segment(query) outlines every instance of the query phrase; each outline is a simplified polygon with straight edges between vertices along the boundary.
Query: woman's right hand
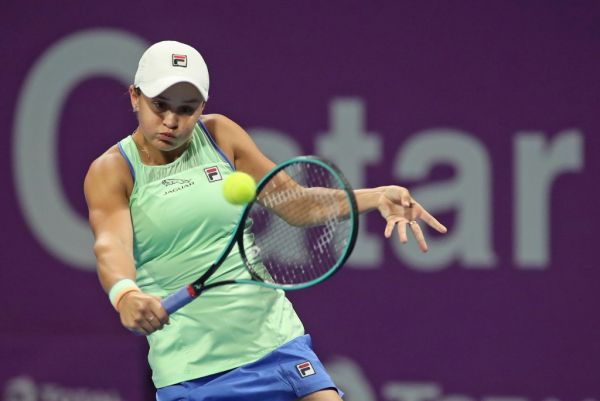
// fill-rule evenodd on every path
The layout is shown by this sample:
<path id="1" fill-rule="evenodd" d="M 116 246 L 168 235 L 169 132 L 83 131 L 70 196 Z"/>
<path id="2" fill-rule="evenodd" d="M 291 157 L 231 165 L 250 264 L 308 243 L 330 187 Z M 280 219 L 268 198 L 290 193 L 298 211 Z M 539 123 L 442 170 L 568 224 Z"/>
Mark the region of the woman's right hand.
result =
<path id="1" fill-rule="evenodd" d="M 169 317 L 166 311 L 162 306 L 160 302 L 161 298 L 138 291 L 131 291 L 123 296 L 118 304 L 118 308 L 122 325 L 129 330 L 144 335 L 148 335 L 163 328 L 165 324 L 169 324 Z"/>

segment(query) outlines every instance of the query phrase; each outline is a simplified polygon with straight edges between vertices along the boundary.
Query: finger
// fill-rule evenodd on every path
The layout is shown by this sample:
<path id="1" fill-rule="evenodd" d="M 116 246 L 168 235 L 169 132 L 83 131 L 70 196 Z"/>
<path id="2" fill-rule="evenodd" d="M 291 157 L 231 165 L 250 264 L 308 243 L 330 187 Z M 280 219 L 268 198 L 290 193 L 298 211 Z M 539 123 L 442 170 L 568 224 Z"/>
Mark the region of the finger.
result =
<path id="1" fill-rule="evenodd" d="M 152 312 L 158 319 L 162 325 L 168 324 L 170 323 L 169 319 L 169 315 L 160 302 L 161 302 L 161 298 L 156 296 L 154 297 L 157 301 L 157 303 L 151 306 Z"/>
<path id="2" fill-rule="evenodd" d="M 413 200 L 408 190 L 405 189 L 402 193 L 401 198 L 402 206 L 409 208 L 412 207 L 413 203 Z"/>
<path id="3" fill-rule="evenodd" d="M 394 202 L 395 204 L 399 204 L 404 207 L 410 207 L 412 202 L 412 198 L 409 191 L 403 187 L 397 187 L 393 186 L 395 187 L 389 188 L 386 192 L 386 194 L 390 200 Z"/>
<path id="4" fill-rule="evenodd" d="M 154 331 L 162 329 L 163 325 L 163 324 L 157 316 L 153 313 L 146 315 L 146 322 L 151 326 L 153 330 L 151 331 Z"/>
<path id="5" fill-rule="evenodd" d="M 414 235 L 418 245 L 422 252 L 426 252 L 428 251 L 428 247 L 426 242 L 422 231 L 419 225 L 416 221 L 411 221 L 409 224 Z"/>
<path id="6" fill-rule="evenodd" d="M 161 306 L 161 309 L 156 313 L 155 314 L 161 323 L 162 325 L 166 325 L 170 324 L 170 322 L 169 315 L 165 309 Z"/>
<path id="7" fill-rule="evenodd" d="M 151 334 L 151 333 L 155 331 L 154 327 L 146 320 L 145 319 L 141 321 L 132 329 L 135 331 L 141 334 L 146 336 Z"/>
<path id="8" fill-rule="evenodd" d="M 147 335 L 149 334 L 145 329 L 142 324 L 143 324 L 143 318 L 140 314 L 135 316 L 130 313 L 124 313 L 121 309 L 121 322 L 124 327 L 128 330 L 138 335 Z"/>
<path id="9" fill-rule="evenodd" d="M 431 227 L 437 231 L 441 233 L 445 233 L 447 232 L 447 228 L 442 224 L 434 217 L 424 209 L 422 209 L 422 212 L 420 218 L 425 222 Z"/>
<path id="10" fill-rule="evenodd" d="M 399 239 L 401 243 L 406 244 L 408 241 L 407 233 L 406 229 L 407 223 L 406 221 L 402 221 L 397 223 Z"/>
<path id="11" fill-rule="evenodd" d="M 141 328 L 143 329 L 144 333 L 146 336 L 151 334 L 156 331 L 156 327 L 155 329 L 149 322 L 146 322 L 142 324 Z"/>
<path id="12" fill-rule="evenodd" d="M 140 336 L 146 336 L 151 333 L 146 332 L 144 329 L 140 328 L 128 328 L 126 329 L 133 333 Z"/>
<path id="13" fill-rule="evenodd" d="M 154 326 L 157 324 L 158 320 L 151 312 L 147 311 L 142 314 L 138 315 L 133 322 L 134 323 L 131 327 L 132 329 L 145 335 L 149 335 L 158 329 Z"/>
<path id="14" fill-rule="evenodd" d="M 384 233 L 385 238 L 390 238 L 394 228 L 396 221 L 394 220 L 388 220 Z"/>

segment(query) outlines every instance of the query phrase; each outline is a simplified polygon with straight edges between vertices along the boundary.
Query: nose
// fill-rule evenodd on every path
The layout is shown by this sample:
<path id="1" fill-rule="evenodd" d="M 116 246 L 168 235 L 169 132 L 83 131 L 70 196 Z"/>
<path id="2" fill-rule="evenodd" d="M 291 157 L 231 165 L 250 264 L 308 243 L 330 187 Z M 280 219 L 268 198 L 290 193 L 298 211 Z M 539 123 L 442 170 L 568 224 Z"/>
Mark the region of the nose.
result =
<path id="1" fill-rule="evenodd" d="M 165 112 L 163 120 L 163 124 L 167 127 L 171 129 L 176 129 L 178 126 L 178 118 L 177 114 L 169 110 Z"/>

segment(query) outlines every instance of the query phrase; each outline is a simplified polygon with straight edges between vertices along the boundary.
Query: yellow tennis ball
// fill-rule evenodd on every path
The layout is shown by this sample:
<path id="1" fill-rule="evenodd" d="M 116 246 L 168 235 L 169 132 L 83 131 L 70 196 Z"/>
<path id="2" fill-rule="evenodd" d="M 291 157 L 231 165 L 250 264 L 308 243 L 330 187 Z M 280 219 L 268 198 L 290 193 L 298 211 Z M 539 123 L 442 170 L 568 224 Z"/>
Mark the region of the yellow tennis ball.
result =
<path id="1" fill-rule="evenodd" d="M 242 172 L 234 172 L 225 179 L 223 186 L 223 193 L 226 200 L 230 203 L 237 205 L 241 205 L 249 203 L 254 199 L 256 192 L 256 184 L 252 176 Z"/>

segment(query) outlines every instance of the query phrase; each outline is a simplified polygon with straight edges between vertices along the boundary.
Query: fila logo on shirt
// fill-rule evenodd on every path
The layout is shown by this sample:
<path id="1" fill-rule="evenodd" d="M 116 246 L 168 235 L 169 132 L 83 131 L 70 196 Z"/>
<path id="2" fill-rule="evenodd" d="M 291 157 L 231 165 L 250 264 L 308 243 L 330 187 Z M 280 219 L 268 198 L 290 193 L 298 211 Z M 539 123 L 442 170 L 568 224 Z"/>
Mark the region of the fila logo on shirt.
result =
<path id="1" fill-rule="evenodd" d="M 222 177 L 219 170 L 217 166 L 212 166 L 214 167 L 209 167 L 204 169 L 204 171 L 207 177 L 209 182 L 213 182 L 222 180 Z"/>
<path id="2" fill-rule="evenodd" d="M 187 67 L 187 57 L 186 55 L 172 54 L 172 65 L 176 67 Z"/>
<path id="3" fill-rule="evenodd" d="M 316 373 L 312 366 L 312 364 L 308 361 L 296 365 L 296 367 L 299 373 L 302 378 L 312 375 Z"/>

